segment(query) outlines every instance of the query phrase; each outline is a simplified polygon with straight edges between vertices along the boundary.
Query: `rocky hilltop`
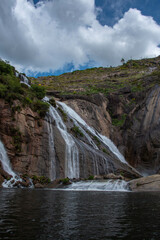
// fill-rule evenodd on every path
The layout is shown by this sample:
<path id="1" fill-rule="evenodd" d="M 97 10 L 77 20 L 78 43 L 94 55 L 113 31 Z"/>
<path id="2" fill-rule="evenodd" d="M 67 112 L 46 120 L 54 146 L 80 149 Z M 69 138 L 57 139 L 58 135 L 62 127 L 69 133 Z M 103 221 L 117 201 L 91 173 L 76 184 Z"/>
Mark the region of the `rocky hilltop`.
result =
<path id="1" fill-rule="evenodd" d="M 160 143 L 159 139 L 160 131 L 159 123 L 160 115 L 159 101 L 160 91 L 160 57 L 156 58 L 139 60 L 131 60 L 121 66 L 114 68 L 96 68 L 64 74 L 60 76 L 41 77 L 36 79 L 30 78 L 31 87 L 26 85 L 22 80 L 25 76 L 16 72 L 16 70 L 7 63 L 1 62 L 0 67 L 0 137 L 6 149 L 14 171 L 19 173 L 24 176 L 29 176 L 35 178 L 44 176 L 47 179 L 58 179 L 67 177 L 69 174 L 75 178 L 87 178 L 93 175 L 105 175 L 109 173 L 120 174 L 128 178 L 135 178 L 141 175 L 155 174 L 159 173 L 160 163 Z M 66 167 L 66 159 L 70 157 L 66 155 L 66 144 L 65 140 L 68 136 L 68 142 L 74 142 L 71 148 L 71 152 L 77 148 L 79 161 L 78 164 L 79 174 L 75 171 L 70 172 L 69 167 L 74 163 Z M 66 104 L 72 108 L 87 124 L 95 130 L 94 134 L 83 128 L 74 122 L 74 118 L 66 113 L 65 110 L 61 104 L 56 103 L 55 100 Z M 117 159 L 113 153 L 100 139 L 98 133 L 106 136 L 113 141 L 128 162 L 131 166 L 125 164 Z M 46 93 L 49 98 L 52 105 L 52 116 L 51 118 L 50 105 L 42 100 Z M 1 167 L 1 182 L 7 177 Z M 68 133 L 67 137 L 63 135 L 62 130 Z M 58 119 L 57 112 L 61 119 L 63 124 Z M 54 141 L 54 150 L 51 145 Z M 134 171 L 133 166 L 138 172 Z"/>

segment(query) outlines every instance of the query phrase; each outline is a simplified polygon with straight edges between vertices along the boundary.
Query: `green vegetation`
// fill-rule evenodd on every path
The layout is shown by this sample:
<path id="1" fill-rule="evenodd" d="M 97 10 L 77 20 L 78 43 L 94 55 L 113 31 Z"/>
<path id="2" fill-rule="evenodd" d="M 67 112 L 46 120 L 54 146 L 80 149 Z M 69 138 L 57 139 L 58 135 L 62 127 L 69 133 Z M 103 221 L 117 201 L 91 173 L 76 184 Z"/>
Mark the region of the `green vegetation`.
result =
<path id="1" fill-rule="evenodd" d="M 141 186 L 141 183 L 137 182 L 136 185 L 137 187 Z"/>
<path id="2" fill-rule="evenodd" d="M 104 148 L 101 150 L 108 155 L 110 155 L 110 153 Z"/>
<path id="3" fill-rule="evenodd" d="M 37 112 L 40 116 L 41 117 L 45 117 L 46 113 L 47 112 L 49 108 L 49 104 L 45 102 L 39 101 L 41 100 L 38 100 L 34 101 L 34 102 L 32 106 L 32 109 Z"/>
<path id="4" fill-rule="evenodd" d="M 56 107 L 56 102 L 54 98 L 52 98 L 54 97 L 50 98 L 49 103 L 54 107 Z"/>
<path id="5" fill-rule="evenodd" d="M 1 60 L 0 61 L 0 98 L 6 99 L 4 100 L 9 103 L 12 108 L 12 114 L 13 114 L 17 111 L 21 111 L 21 104 L 23 107 L 28 106 L 32 109 L 32 110 L 37 112 L 41 117 L 44 117 L 49 108 L 49 104 L 42 101 L 41 101 L 44 97 L 46 92 L 44 87 L 35 84 L 30 87 L 23 83 L 20 83 L 20 79 L 19 78 L 15 76 L 15 69 L 7 63 Z M 20 103 L 16 106 L 12 106 L 14 102 L 14 100 L 19 100 Z"/>
<path id="6" fill-rule="evenodd" d="M 43 185 L 46 184 L 48 184 L 52 181 L 50 179 L 44 176 L 38 176 L 34 175 L 30 178 L 32 178 L 34 184 L 39 183 Z"/>
<path id="7" fill-rule="evenodd" d="M 65 185 L 66 185 L 70 183 L 70 179 L 67 177 L 68 178 L 61 179 L 60 178 L 59 183 L 61 183 Z"/>
<path id="8" fill-rule="evenodd" d="M 115 126 L 119 126 L 119 127 L 123 126 L 124 123 L 126 119 L 126 114 L 123 114 L 120 119 L 116 118 L 112 118 L 112 124 Z"/>
<path id="9" fill-rule="evenodd" d="M 22 135 L 19 129 L 14 127 L 10 127 L 10 129 L 12 136 L 13 142 L 12 142 L 16 150 L 16 152 L 21 152 L 21 147 L 22 139 Z"/>
<path id="10" fill-rule="evenodd" d="M 99 147 L 101 143 L 97 136 L 95 136 L 93 137 L 96 142 L 97 146 Z"/>
<path id="11" fill-rule="evenodd" d="M 80 127 L 73 125 L 75 126 L 71 128 L 71 130 L 75 135 L 77 138 L 78 136 L 83 137 L 84 135 L 79 128 Z"/>
<path id="12" fill-rule="evenodd" d="M 34 78 L 30 78 L 33 83 L 40 84 L 46 87 L 47 91 L 61 95 L 90 95 L 99 93 L 103 93 L 107 98 L 110 93 L 115 93 L 124 88 L 125 87 L 129 87 L 133 93 L 142 91 L 149 88 L 151 85 L 143 79 L 147 76 L 154 76 L 156 77 L 160 75 L 159 67 L 160 57 L 156 58 L 136 60 L 132 59 L 126 62 L 122 57 L 121 62 L 123 64 L 117 67 L 112 67 L 104 68 L 104 67 L 85 69 L 87 70 L 79 70 L 69 73 L 65 73 L 59 76 L 54 76 L 40 77 L 36 79 Z M 154 78 L 154 83 L 160 83 L 160 80 Z M 156 68 L 152 73 L 152 68 Z"/>
<path id="13" fill-rule="evenodd" d="M 64 122 L 67 122 L 67 115 L 63 110 L 61 107 L 58 107 L 59 112 L 60 111 Z"/>
<path id="14" fill-rule="evenodd" d="M 43 86 L 39 86 L 35 84 L 33 85 L 31 85 L 31 89 L 36 97 L 41 100 L 42 99 L 45 97 L 46 91 L 45 93 L 45 88 Z"/>
<path id="15" fill-rule="evenodd" d="M 88 180 L 94 180 L 94 176 L 92 175 L 91 174 L 88 178 Z"/>

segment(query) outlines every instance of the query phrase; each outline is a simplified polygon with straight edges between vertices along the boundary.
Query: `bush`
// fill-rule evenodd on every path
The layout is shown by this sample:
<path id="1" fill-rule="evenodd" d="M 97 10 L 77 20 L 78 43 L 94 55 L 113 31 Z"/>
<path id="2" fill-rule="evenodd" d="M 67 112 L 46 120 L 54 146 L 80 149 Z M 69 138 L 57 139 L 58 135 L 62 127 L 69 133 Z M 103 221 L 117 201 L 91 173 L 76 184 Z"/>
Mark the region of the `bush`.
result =
<path id="1" fill-rule="evenodd" d="M 39 86 L 34 84 L 34 85 L 31 86 L 31 89 L 36 97 L 40 100 L 44 98 L 46 93 L 45 88 L 43 86 Z"/>
<path id="2" fill-rule="evenodd" d="M 75 126 L 71 128 L 71 130 L 76 136 L 76 137 L 80 136 L 81 137 L 85 136 L 84 135 L 81 131 L 78 126 Z"/>
<path id="3" fill-rule="evenodd" d="M 113 118 L 112 120 L 112 124 L 115 126 L 117 126 L 122 127 L 126 119 L 126 116 L 128 115 L 124 114 L 123 114 L 120 119 Z"/>
<path id="4" fill-rule="evenodd" d="M 52 181 L 50 179 L 44 176 L 38 176 L 34 175 L 30 178 L 32 178 L 34 184 L 38 183 L 43 184 L 48 184 Z"/>
<path id="5" fill-rule="evenodd" d="M 14 67 L 13 67 L 9 64 L 1 60 L 0 61 L 0 74 L 5 73 L 3 74 L 8 74 L 13 75 L 14 73 Z"/>
<path id="6" fill-rule="evenodd" d="M 62 116 L 64 122 L 67 122 L 67 115 L 63 110 L 62 108 L 58 107 L 58 110 L 61 112 Z"/>
<path id="7" fill-rule="evenodd" d="M 95 136 L 93 137 L 96 142 L 97 146 L 100 146 L 101 143 L 97 136 Z"/>
<path id="8" fill-rule="evenodd" d="M 2 98 L 6 96 L 7 90 L 7 86 L 4 85 L 0 83 L 0 97 Z"/>
<path id="9" fill-rule="evenodd" d="M 23 103 L 26 105 L 27 103 L 27 105 L 30 104 L 28 105 L 32 104 L 33 101 L 27 96 L 23 99 Z"/>
<path id="10" fill-rule="evenodd" d="M 46 113 L 49 109 L 49 104 L 45 102 L 43 102 L 39 100 L 38 100 L 34 102 L 32 108 L 32 109 L 38 113 L 41 117 L 45 117 Z"/>
<path id="11" fill-rule="evenodd" d="M 88 180 L 94 180 L 94 176 L 92 175 L 91 174 L 88 178 Z"/>
<path id="12" fill-rule="evenodd" d="M 14 127 L 10 127 L 11 135 L 12 133 L 13 144 L 17 152 L 21 152 L 21 147 L 22 139 L 22 135 L 19 129 L 18 129 Z"/>
<path id="13" fill-rule="evenodd" d="M 54 98 L 52 97 L 49 101 L 50 104 L 54 107 L 56 107 L 56 102 Z"/>
<path id="14" fill-rule="evenodd" d="M 61 183 L 65 185 L 66 185 L 70 183 L 70 179 L 67 177 L 68 178 L 61 179 L 60 178 L 59 183 Z"/>

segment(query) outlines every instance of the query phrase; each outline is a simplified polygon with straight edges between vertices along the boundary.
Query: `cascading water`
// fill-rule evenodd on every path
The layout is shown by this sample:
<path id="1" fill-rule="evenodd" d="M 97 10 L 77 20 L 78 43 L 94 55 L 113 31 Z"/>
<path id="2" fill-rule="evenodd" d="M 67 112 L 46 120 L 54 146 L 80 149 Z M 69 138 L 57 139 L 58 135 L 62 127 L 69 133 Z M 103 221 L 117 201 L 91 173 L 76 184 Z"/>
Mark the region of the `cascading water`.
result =
<path id="1" fill-rule="evenodd" d="M 58 103 L 68 115 L 72 118 L 75 123 L 79 126 L 80 123 L 85 129 L 86 129 L 94 136 L 99 139 L 99 141 L 103 142 L 110 150 L 113 154 L 117 156 L 120 161 L 128 165 L 124 157 L 119 151 L 112 141 L 105 136 L 102 135 L 96 132 L 92 127 L 88 126 L 86 122 L 72 109 L 63 102 L 58 102 Z"/>
<path id="2" fill-rule="evenodd" d="M 29 87 L 31 87 L 29 83 L 29 81 L 27 77 L 22 74 L 18 74 L 16 71 L 16 76 L 20 78 L 22 80 L 19 82 L 23 83 Z"/>
<path id="3" fill-rule="evenodd" d="M 0 140 L 0 160 L 2 164 L 2 166 L 5 172 L 6 172 L 10 175 L 14 177 L 17 175 L 13 172 L 13 171 L 11 167 L 10 162 L 7 155 L 6 151 L 2 142 Z"/>
<path id="4" fill-rule="evenodd" d="M 47 121 L 47 128 L 49 135 L 49 158 L 51 162 L 50 171 L 50 178 L 52 181 L 56 179 L 57 175 L 56 177 L 56 163 L 55 156 L 54 141 L 53 128 L 52 124 L 53 118 L 51 108 L 49 109 L 49 113 L 46 117 Z"/>
<path id="5" fill-rule="evenodd" d="M 113 180 L 101 181 L 97 181 L 93 180 L 95 181 L 85 181 L 73 182 L 72 184 L 65 186 L 67 187 L 61 188 L 59 189 L 61 190 L 78 191 L 119 191 L 123 192 L 125 191 L 129 191 L 128 183 L 126 181 L 122 180 Z"/>
<path id="6" fill-rule="evenodd" d="M 5 172 L 9 174 L 11 176 L 12 176 L 10 180 L 5 180 L 2 185 L 3 187 L 8 188 L 13 187 L 16 182 L 19 181 L 21 182 L 22 180 L 12 169 L 10 163 L 10 162 L 5 149 L 3 144 L 0 140 L 0 160 L 3 168 Z"/>
<path id="7" fill-rule="evenodd" d="M 50 106 L 49 113 L 50 117 L 55 120 L 56 126 L 61 134 L 65 142 L 66 149 L 65 150 L 65 177 L 74 178 L 79 178 L 79 152 L 76 144 L 74 140 L 71 135 L 67 132 L 67 128 L 63 121 L 58 112 L 54 107 Z M 48 101 L 50 99 L 45 98 L 44 101 Z"/>

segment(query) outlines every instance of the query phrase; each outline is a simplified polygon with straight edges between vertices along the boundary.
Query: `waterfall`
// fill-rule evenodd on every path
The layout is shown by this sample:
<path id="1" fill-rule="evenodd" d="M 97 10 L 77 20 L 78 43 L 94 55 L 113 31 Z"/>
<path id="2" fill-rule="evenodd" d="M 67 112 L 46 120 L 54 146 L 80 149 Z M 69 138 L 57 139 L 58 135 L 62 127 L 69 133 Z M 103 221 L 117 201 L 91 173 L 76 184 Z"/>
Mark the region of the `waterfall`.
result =
<path id="1" fill-rule="evenodd" d="M 124 192 L 129 191 L 128 183 L 126 181 L 122 180 L 112 180 L 102 181 L 98 181 L 92 180 L 94 181 L 86 181 L 74 182 L 71 184 L 57 190 L 61 190 L 78 191 L 119 191 Z"/>
<path id="2" fill-rule="evenodd" d="M 57 110 L 52 106 L 50 106 L 49 113 L 50 117 L 54 120 L 55 120 L 56 126 L 65 142 L 65 177 L 74 178 L 79 178 L 79 153 L 78 148 L 72 136 L 67 132 L 67 128 Z M 49 99 L 45 98 L 44 101 L 46 101 Z M 54 145 L 53 146 L 54 148 Z"/>
<path id="3" fill-rule="evenodd" d="M 0 160 L 4 171 L 6 172 L 13 177 L 17 176 L 16 175 L 13 171 L 11 167 L 10 162 L 5 149 L 3 144 L 0 140 Z"/>
<path id="4" fill-rule="evenodd" d="M 21 182 L 22 180 L 12 169 L 10 163 L 10 162 L 5 149 L 3 144 L 0 140 L 0 160 L 4 171 L 10 175 L 11 176 L 12 176 L 10 180 L 5 180 L 2 185 L 2 186 L 6 188 L 13 187 L 16 182 L 19 181 Z"/>
<path id="5" fill-rule="evenodd" d="M 49 158 L 51 162 L 50 171 L 50 177 L 51 181 L 55 180 L 57 178 L 56 173 L 56 159 L 55 155 L 54 142 L 54 136 L 52 122 L 53 118 L 51 108 L 49 109 L 49 113 L 50 114 L 46 115 L 47 123 L 47 128 L 49 135 L 48 133 L 49 139 Z"/>
<path id="6" fill-rule="evenodd" d="M 113 154 L 122 162 L 128 165 L 128 164 L 125 159 L 123 155 L 120 153 L 118 149 L 111 140 L 107 138 L 107 137 L 100 134 L 95 131 L 92 127 L 88 126 L 86 122 L 72 109 L 63 102 L 58 102 L 58 103 L 68 115 L 72 118 L 75 123 L 79 126 L 79 124 L 80 124 L 86 129 L 101 142 L 108 147 Z"/>
<path id="7" fill-rule="evenodd" d="M 31 87 L 29 83 L 29 81 L 27 77 L 22 74 L 18 74 L 16 71 L 16 76 L 19 76 L 21 80 L 20 82 L 25 84 L 29 87 Z"/>

